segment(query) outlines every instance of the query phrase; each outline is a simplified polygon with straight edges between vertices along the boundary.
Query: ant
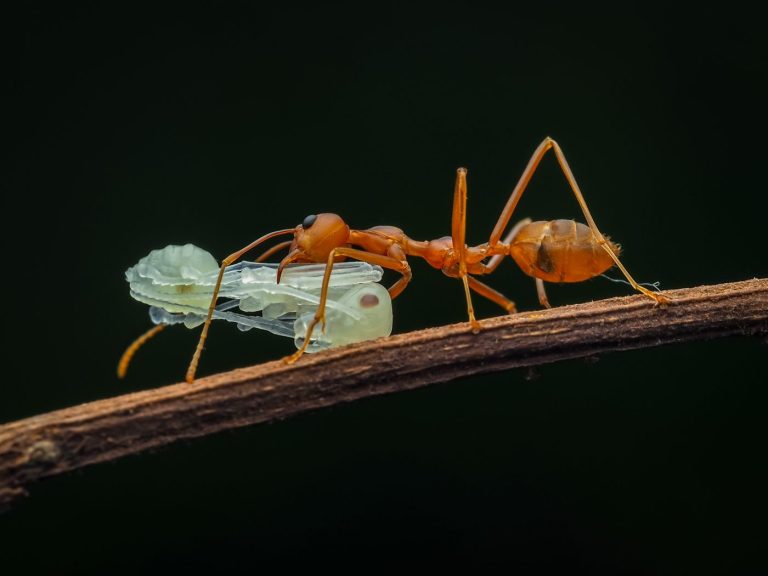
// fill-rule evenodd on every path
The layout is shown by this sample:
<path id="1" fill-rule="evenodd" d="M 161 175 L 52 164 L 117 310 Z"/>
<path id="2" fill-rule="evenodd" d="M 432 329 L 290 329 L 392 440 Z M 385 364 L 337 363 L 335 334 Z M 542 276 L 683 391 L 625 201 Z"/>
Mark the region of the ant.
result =
<path id="1" fill-rule="evenodd" d="M 258 262 L 287 247 L 289 251 L 278 266 L 277 283 L 288 263 L 326 263 L 319 304 L 301 348 L 283 360 L 288 364 L 296 362 L 306 350 L 313 330 L 319 322 L 325 327 L 325 306 L 333 264 L 349 257 L 401 273 L 401 277 L 388 290 L 393 300 L 405 289 L 412 277 L 408 256 L 421 257 L 448 276 L 461 279 L 466 297 L 469 322 L 474 332 L 481 330 L 471 301 L 471 290 L 496 303 L 510 313 L 516 313 L 515 304 L 499 292 L 476 279 L 475 275 L 491 274 L 506 256 L 511 256 L 526 274 L 535 278 L 539 300 L 543 306 L 550 307 L 543 282 L 580 282 L 596 276 L 616 265 L 633 288 L 661 305 L 669 302 L 668 297 L 650 291 L 637 283 L 619 260 L 620 247 L 601 234 L 591 215 L 580 189 L 561 149 L 555 140 L 548 137 L 537 147 L 510 196 L 487 242 L 473 247 L 466 245 L 467 169 L 457 169 L 453 203 L 451 235 L 430 241 L 414 241 L 398 228 L 390 226 L 378 226 L 365 230 L 353 230 L 336 214 L 327 213 L 307 216 L 299 226 L 266 234 L 223 260 L 204 326 L 186 374 L 187 383 L 193 382 L 212 318 L 225 268 L 265 241 L 283 235 L 292 235 L 293 239 L 279 243 L 260 256 Z M 587 225 L 568 220 L 539 221 L 523 220 L 501 238 L 521 197 L 543 157 L 552 149 L 586 219 Z"/>

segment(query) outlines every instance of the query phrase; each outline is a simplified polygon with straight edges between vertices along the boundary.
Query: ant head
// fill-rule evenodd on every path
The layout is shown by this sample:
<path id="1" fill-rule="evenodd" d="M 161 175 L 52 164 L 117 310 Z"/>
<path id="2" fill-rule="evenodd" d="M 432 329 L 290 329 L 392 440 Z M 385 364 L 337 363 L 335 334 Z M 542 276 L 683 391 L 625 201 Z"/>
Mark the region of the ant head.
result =
<path id="1" fill-rule="evenodd" d="M 282 261 L 278 270 L 278 278 L 286 264 L 293 262 L 308 262 L 325 263 L 329 255 L 333 249 L 347 244 L 350 234 L 349 226 L 338 215 L 330 213 L 323 213 L 307 216 L 300 225 L 295 228 L 294 239 L 289 253 Z"/>
<path id="2" fill-rule="evenodd" d="M 328 213 L 308 215 L 296 229 L 295 234 L 295 245 L 302 253 L 301 257 L 306 258 L 314 262 L 325 262 L 332 249 L 342 246 L 348 242 L 350 231 L 349 227 L 339 215 Z"/>

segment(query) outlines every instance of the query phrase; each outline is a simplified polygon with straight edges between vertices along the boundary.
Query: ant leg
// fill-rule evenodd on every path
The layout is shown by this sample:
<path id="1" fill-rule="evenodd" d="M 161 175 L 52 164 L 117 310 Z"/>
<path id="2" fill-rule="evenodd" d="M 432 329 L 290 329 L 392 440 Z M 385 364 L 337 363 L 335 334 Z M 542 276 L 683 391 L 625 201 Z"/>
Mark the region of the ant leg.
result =
<path id="1" fill-rule="evenodd" d="M 395 270 L 402 273 L 401 279 L 399 279 L 388 289 L 391 299 L 395 298 L 405 289 L 412 278 L 412 273 L 406 258 L 406 255 L 402 247 L 396 244 L 392 244 L 388 249 L 387 256 L 393 258 L 401 264 L 402 268 Z"/>
<path id="2" fill-rule="evenodd" d="M 343 256 L 353 258 L 357 260 L 384 267 L 401 273 L 403 277 L 388 290 L 392 299 L 401 293 L 411 278 L 410 266 L 405 259 L 400 260 L 391 256 L 376 254 L 352 248 L 341 247 L 333 249 L 329 254 L 323 279 L 318 307 L 312 320 L 309 325 L 301 348 L 289 356 L 283 359 L 284 364 L 294 364 L 304 353 L 309 344 L 312 333 L 317 324 L 322 322 L 323 330 L 325 326 L 325 311 L 330 278 L 336 256 Z"/>
<path id="3" fill-rule="evenodd" d="M 501 243 L 507 245 L 511 243 L 514 238 L 523 227 L 531 223 L 531 218 L 526 218 L 517 223 L 513 227 L 501 241 Z M 489 259 L 488 263 L 483 266 L 483 274 L 490 274 L 496 269 L 506 256 L 505 254 L 496 254 Z"/>
<path id="4" fill-rule="evenodd" d="M 458 168 L 455 185 L 452 218 L 452 241 L 454 253 L 458 255 L 459 259 L 458 277 L 462 280 L 466 299 L 469 321 L 474 332 L 478 332 L 481 326 L 475 317 L 471 296 L 467 271 L 466 254 L 466 212 L 467 190 L 466 178 L 467 170 L 463 168 Z"/>
<path id="5" fill-rule="evenodd" d="M 506 297 L 502 294 L 489 286 L 478 280 L 472 276 L 467 276 L 469 285 L 470 288 L 480 295 L 492 301 L 504 309 L 510 314 L 515 314 L 517 310 L 514 302 Z"/>
<path id="6" fill-rule="evenodd" d="M 257 263 L 265 262 L 269 257 L 283 249 L 288 247 L 292 244 L 293 240 L 289 240 L 287 241 L 281 242 L 267 250 L 253 261 Z"/>
<path id="7" fill-rule="evenodd" d="M 669 302 L 668 298 L 658 293 L 654 293 L 638 284 L 623 265 L 616 254 L 611 249 L 608 243 L 598 228 L 587 206 L 586 202 L 563 153 L 559 145 L 553 140 L 548 138 L 544 141 L 553 149 L 559 164 L 575 195 L 590 228 L 598 243 L 609 255 L 633 288 L 652 299 L 658 304 L 665 304 Z"/>
<path id="8" fill-rule="evenodd" d="M 226 267 L 233 263 L 258 245 L 272 238 L 281 235 L 292 234 L 296 231 L 293 229 L 285 229 L 270 233 L 260 238 L 238 251 L 230 255 L 222 261 L 219 271 L 208 312 L 198 343 L 186 373 L 186 381 L 190 384 L 194 382 L 195 376 L 199 361 L 207 336 Z"/>
<path id="9" fill-rule="evenodd" d="M 660 294 L 651 292 L 638 284 L 632 277 L 613 252 L 592 218 L 581 191 L 559 145 L 552 139 L 547 137 L 539 144 L 509 198 L 491 234 L 488 244 L 491 250 L 497 245 L 521 197 L 543 157 L 550 148 L 554 150 L 559 164 L 567 180 L 598 243 L 609 255 L 633 288 L 660 304 L 667 303 L 669 299 Z"/>
<path id="10" fill-rule="evenodd" d="M 537 291 L 538 298 L 541 305 L 545 308 L 551 308 L 545 289 L 544 281 L 538 278 L 535 278 L 535 282 Z"/>
<path id="11" fill-rule="evenodd" d="M 504 230 L 508 224 L 521 197 L 543 157 L 552 146 L 551 143 L 554 141 L 547 137 L 539 145 L 532 155 L 518 182 L 514 188 L 489 238 L 489 244 L 490 248 L 494 248 L 499 242 L 502 236 Z"/>
<path id="12" fill-rule="evenodd" d="M 117 374 L 118 378 L 123 379 L 125 376 L 130 363 L 133 357 L 140 347 L 142 346 L 151 338 L 168 326 L 167 324 L 158 324 L 153 327 L 141 335 L 132 342 L 124 352 L 119 361 L 117 369 Z"/>
<path id="13" fill-rule="evenodd" d="M 469 274 L 467 274 L 467 281 L 470 289 L 497 304 L 510 314 L 517 313 L 517 311 L 515 303 L 499 292 Z M 450 269 L 444 269 L 443 273 L 447 276 L 454 278 L 458 278 L 458 272 L 455 266 Z M 470 270 L 474 273 L 478 265 L 473 265 Z M 485 273 L 483 268 L 478 273 Z"/>

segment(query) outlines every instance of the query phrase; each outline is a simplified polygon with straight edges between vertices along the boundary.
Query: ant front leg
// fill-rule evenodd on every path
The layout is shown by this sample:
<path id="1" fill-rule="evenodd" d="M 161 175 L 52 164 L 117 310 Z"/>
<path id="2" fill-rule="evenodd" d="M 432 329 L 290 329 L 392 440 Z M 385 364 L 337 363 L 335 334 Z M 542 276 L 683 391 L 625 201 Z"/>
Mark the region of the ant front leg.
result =
<path id="1" fill-rule="evenodd" d="M 322 323 L 322 329 L 325 330 L 325 313 L 329 283 L 336 257 L 340 256 L 353 258 L 357 260 L 384 267 L 401 273 L 402 277 L 389 289 L 390 297 L 393 299 L 403 291 L 412 277 L 410 267 L 400 246 L 392 245 L 389 251 L 389 255 L 383 255 L 352 248 L 341 247 L 333 249 L 329 254 L 324 274 L 318 306 L 314 316 L 307 329 L 301 348 L 294 353 L 284 358 L 283 362 L 287 364 L 293 364 L 304 354 L 309 344 L 311 336 L 318 323 Z M 401 253 L 403 258 L 398 257 Z"/>

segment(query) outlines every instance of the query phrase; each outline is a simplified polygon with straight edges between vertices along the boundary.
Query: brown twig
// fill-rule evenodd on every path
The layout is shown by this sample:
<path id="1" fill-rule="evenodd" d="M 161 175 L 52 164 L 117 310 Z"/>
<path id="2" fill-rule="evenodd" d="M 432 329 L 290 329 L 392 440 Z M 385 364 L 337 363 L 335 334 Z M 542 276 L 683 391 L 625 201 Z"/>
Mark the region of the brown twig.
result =
<path id="1" fill-rule="evenodd" d="M 26 493 L 24 487 L 37 479 L 169 444 L 182 439 L 208 435 L 218 431 L 281 418 L 297 413 L 370 396 L 405 390 L 474 374 L 669 343 L 726 336 L 768 333 L 768 279 L 748 281 L 665 292 L 674 302 L 666 308 L 656 307 L 643 296 L 624 297 L 485 320 L 480 334 L 473 334 L 466 323 L 407 333 L 306 357 L 291 367 L 276 361 L 203 378 L 193 385 L 177 384 L 64 409 L 0 426 L 0 506 Z"/>

